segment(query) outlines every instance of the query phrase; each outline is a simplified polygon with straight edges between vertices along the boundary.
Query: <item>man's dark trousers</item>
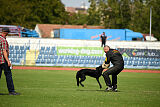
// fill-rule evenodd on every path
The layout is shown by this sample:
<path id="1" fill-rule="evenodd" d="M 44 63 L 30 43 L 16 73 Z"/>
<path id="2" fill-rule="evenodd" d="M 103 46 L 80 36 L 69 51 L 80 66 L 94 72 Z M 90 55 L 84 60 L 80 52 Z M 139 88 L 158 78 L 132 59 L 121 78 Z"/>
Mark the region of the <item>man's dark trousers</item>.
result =
<path id="1" fill-rule="evenodd" d="M 12 75 L 10 68 L 11 67 L 9 67 L 7 62 L 6 62 L 2 64 L 0 64 L 0 76 L 1 78 L 2 70 L 4 70 L 5 78 L 6 76 L 7 87 L 9 92 L 14 92 L 14 86 L 13 82 Z"/>
<path id="2" fill-rule="evenodd" d="M 102 44 L 101 46 L 102 48 L 104 44 L 105 47 L 106 41 L 104 40 L 102 40 Z"/>
<path id="3" fill-rule="evenodd" d="M 105 82 L 107 86 L 112 87 L 113 85 L 113 89 L 116 89 L 117 87 L 117 76 L 124 68 L 125 67 L 114 66 L 110 68 L 103 73 L 103 75 Z M 109 75 L 112 75 L 112 84 L 109 76 Z"/>

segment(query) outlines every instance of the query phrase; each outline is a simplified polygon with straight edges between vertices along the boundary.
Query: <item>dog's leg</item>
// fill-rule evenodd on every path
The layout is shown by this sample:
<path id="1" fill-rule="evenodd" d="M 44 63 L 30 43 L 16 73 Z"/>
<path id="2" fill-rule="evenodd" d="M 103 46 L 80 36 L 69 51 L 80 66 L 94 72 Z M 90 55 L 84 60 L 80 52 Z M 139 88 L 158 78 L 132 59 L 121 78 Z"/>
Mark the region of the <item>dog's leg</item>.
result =
<path id="1" fill-rule="evenodd" d="M 77 73 L 76 78 L 77 82 L 77 86 L 79 86 L 79 75 Z"/>
<path id="2" fill-rule="evenodd" d="M 101 90 L 102 86 L 99 81 L 99 78 L 96 78 L 97 81 L 100 87 Z"/>
<path id="3" fill-rule="evenodd" d="M 86 79 L 85 75 L 82 75 L 80 82 L 81 86 L 83 87 L 85 86 L 81 83 Z"/>

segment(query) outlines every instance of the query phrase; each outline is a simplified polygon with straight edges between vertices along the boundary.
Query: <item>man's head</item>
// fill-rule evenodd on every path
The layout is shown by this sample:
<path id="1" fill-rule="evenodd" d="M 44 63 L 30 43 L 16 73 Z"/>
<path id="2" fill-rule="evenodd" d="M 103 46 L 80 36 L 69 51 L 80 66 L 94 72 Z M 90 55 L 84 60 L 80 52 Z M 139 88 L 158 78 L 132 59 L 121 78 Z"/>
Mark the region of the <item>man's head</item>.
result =
<path id="1" fill-rule="evenodd" d="M 10 31 L 8 27 L 4 27 L 3 29 L 2 27 L 2 35 L 3 35 L 7 36 Z"/>
<path id="2" fill-rule="evenodd" d="M 111 48 L 107 45 L 105 45 L 104 47 L 104 51 L 106 54 L 109 50 Z"/>

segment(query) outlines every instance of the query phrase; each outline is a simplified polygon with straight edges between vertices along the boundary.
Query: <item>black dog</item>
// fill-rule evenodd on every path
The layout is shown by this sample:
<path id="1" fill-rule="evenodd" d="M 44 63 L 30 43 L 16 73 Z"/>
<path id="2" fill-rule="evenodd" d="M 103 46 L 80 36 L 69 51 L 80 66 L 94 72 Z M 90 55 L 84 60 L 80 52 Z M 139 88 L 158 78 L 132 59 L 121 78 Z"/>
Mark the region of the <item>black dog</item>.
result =
<path id="1" fill-rule="evenodd" d="M 102 72 L 104 68 L 101 67 L 103 66 L 100 66 L 95 69 L 97 70 L 89 69 L 82 69 L 77 72 L 76 76 L 77 82 L 77 86 L 79 86 L 79 84 L 83 87 L 85 86 L 81 83 L 86 79 L 86 75 L 89 76 L 96 78 L 97 81 L 101 89 L 102 87 L 99 81 L 99 78 L 102 74 Z M 81 78 L 80 80 L 79 82 L 79 78 Z"/>

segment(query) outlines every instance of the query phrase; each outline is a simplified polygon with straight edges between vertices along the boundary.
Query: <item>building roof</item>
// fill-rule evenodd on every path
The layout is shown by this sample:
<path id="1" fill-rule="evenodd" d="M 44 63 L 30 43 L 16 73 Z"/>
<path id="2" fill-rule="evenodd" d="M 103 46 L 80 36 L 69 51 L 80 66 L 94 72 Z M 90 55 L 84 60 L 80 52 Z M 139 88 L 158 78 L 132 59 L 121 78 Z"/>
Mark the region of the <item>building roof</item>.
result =
<path id="1" fill-rule="evenodd" d="M 72 29 L 85 29 L 83 28 L 90 29 L 104 29 L 104 26 L 94 26 L 80 25 L 66 25 L 52 24 L 37 24 L 35 29 L 39 34 L 40 37 L 45 38 L 50 38 L 51 36 L 51 31 L 55 29 L 61 29 L 65 28 Z"/>

